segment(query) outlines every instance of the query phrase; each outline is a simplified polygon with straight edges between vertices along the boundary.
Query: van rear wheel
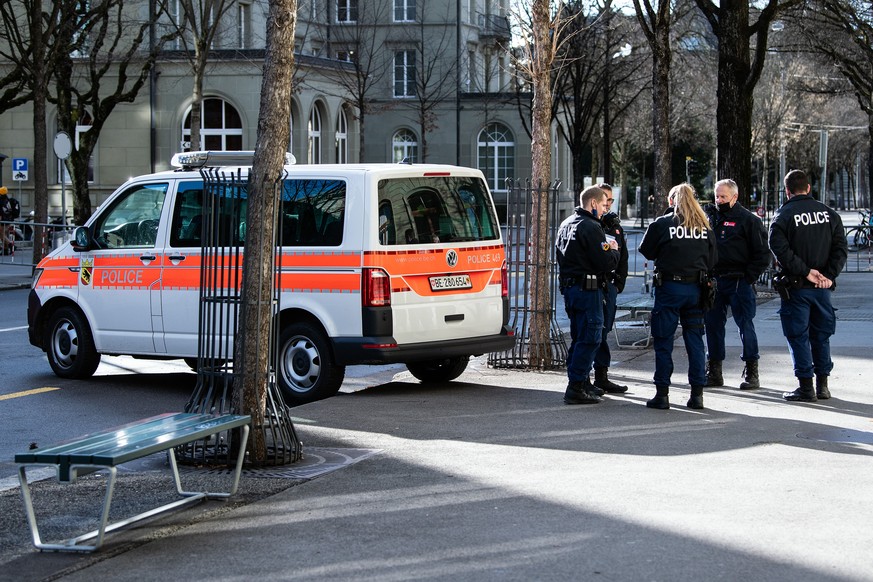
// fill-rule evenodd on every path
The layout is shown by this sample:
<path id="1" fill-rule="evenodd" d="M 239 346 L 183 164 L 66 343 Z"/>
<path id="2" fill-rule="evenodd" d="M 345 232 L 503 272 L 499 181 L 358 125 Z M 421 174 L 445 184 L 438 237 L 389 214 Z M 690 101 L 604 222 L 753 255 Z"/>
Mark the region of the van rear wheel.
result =
<path id="1" fill-rule="evenodd" d="M 51 315 L 47 329 L 48 333 L 45 343 L 48 359 L 51 367 L 56 375 L 63 378 L 82 379 L 91 377 L 96 370 L 100 362 L 101 356 L 96 350 L 89 324 L 81 311 L 73 307 L 61 307 Z"/>
<path id="2" fill-rule="evenodd" d="M 344 379 L 345 367 L 337 365 L 334 361 L 327 336 L 318 327 L 308 323 L 300 322 L 286 326 L 281 333 L 277 371 L 279 383 L 287 404 L 294 406 L 330 397 L 336 394 L 340 388 Z"/>
<path id="3" fill-rule="evenodd" d="M 465 370 L 469 361 L 469 356 L 459 356 L 457 357 L 415 362 L 408 362 L 406 365 L 410 373 L 422 382 L 427 383 L 447 382 L 455 379 L 461 375 Z"/>

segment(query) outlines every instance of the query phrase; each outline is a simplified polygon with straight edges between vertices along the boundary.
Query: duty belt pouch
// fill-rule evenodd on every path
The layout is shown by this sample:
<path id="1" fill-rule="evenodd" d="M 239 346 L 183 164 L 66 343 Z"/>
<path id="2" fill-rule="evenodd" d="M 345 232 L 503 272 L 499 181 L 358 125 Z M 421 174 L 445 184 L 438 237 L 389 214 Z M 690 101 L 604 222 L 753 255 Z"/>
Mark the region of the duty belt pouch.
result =
<path id="1" fill-rule="evenodd" d="M 701 290 L 699 302 L 700 308 L 704 311 L 710 310 L 714 305 L 717 289 L 717 284 L 715 279 L 702 274 L 701 276 L 700 289 Z"/>
<path id="2" fill-rule="evenodd" d="M 600 288 L 599 278 L 595 275 L 589 274 L 584 277 L 582 284 L 582 290 L 596 290 Z"/>
<path id="3" fill-rule="evenodd" d="M 773 286 L 779 295 L 781 299 L 786 301 L 790 299 L 790 289 L 800 288 L 802 285 L 802 280 L 796 276 L 781 274 L 777 274 L 773 279 Z"/>
<path id="4" fill-rule="evenodd" d="M 654 287 L 661 287 L 663 284 L 663 275 L 658 272 L 654 272 L 652 278 L 652 283 Z"/>

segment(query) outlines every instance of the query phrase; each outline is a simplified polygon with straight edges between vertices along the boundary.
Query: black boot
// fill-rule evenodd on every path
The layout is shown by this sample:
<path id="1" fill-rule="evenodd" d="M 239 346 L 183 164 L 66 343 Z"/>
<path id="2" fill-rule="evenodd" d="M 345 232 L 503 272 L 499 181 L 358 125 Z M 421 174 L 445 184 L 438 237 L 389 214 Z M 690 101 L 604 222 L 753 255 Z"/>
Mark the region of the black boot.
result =
<path id="1" fill-rule="evenodd" d="M 582 404 L 589 404 L 598 403 L 603 400 L 599 396 L 586 390 L 586 383 L 580 382 L 569 382 L 564 397 L 564 403 L 569 405 Z"/>
<path id="2" fill-rule="evenodd" d="M 690 397 L 687 403 L 687 407 L 693 409 L 704 409 L 703 400 L 703 386 L 692 386 L 691 389 Z"/>
<path id="3" fill-rule="evenodd" d="M 668 396 L 669 388 L 668 386 L 656 386 L 656 396 L 645 403 L 648 408 L 660 409 L 665 410 L 670 408 Z"/>
<path id="4" fill-rule="evenodd" d="M 722 372 L 722 361 L 708 360 L 706 376 L 707 378 L 705 386 L 708 387 L 720 387 L 724 385 L 724 382 Z"/>
<path id="5" fill-rule="evenodd" d="M 742 390 L 751 390 L 760 388 L 758 368 L 758 360 L 750 360 L 745 363 L 744 374 L 744 381 L 738 386 Z"/>
<path id="6" fill-rule="evenodd" d="M 594 386 L 601 389 L 606 393 L 623 393 L 628 390 L 628 386 L 619 385 L 609 380 L 608 375 L 608 368 L 595 367 L 595 375 Z"/>
<path id="7" fill-rule="evenodd" d="M 828 387 L 828 375 L 816 375 L 816 395 L 817 399 L 822 400 L 828 400 L 831 396 Z"/>
<path id="8" fill-rule="evenodd" d="M 813 386 L 813 378 L 798 378 L 800 386 L 795 391 L 783 393 L 783 398 L 788 401 L 815 402 L 817 398 L 815 390 Z"/>

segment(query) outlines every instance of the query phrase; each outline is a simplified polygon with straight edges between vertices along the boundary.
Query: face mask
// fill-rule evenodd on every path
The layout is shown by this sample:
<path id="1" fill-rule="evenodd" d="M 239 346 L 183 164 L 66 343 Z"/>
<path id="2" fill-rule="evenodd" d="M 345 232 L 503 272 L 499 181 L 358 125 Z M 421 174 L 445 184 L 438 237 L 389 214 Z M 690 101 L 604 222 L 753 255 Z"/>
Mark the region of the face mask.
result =
<path id="1" fill-rule="evenodd" d="M 730 203 L 722 203 L 717 205 L 718 209 L 719 212 L 724 213 L 728 212 L 729 211 L 731 207 Z"/>
<path id="2" fill-rule="evenodd" d="M 592 208 L 591 213 L 596 219 L 598 216 L 598 212 L 596 208 Z"/>

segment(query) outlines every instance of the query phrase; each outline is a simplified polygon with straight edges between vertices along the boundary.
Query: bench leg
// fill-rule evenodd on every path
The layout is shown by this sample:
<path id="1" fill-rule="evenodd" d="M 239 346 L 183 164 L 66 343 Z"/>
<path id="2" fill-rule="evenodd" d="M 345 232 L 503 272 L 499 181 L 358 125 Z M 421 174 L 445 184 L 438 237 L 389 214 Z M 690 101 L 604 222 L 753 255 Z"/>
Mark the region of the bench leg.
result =
<path id="1" fill-rule="evenodd" d="M 244 461 L 248 437 L 250 429 L 249 425 L 242 425 L 242 436 L 239 448 L 239 452 L 234 470 L 232 484 L 229 492 L 195 492 L 185 491 L 182 486 L 175 454 L 174 449 L 169 449 L 168 454 L 177 491 L 179 495 L 185 497 L 200 496 L 204 496 L 211 499 L 216 499 L 227 498 L 236 493 L 238 486 Z"/>
<path id="2" fill-rule="evenodd" d="M 108 518 L 118 470 L 114 467 L 107 467 L 110 474 L 101 515 L 99 528 L 93 532 L 55 544 L 42 542 L 33 506 L 32 498 L 26 475 L 26 469 L 25 465 L 19 465 L 19 480 L 27 518 L 31 533 L 34 546 L 41 551 L 55 551 L 92 552 L 102 545 L 105 533 L 115 528 L 113 526 L 107 527 Z M 81 545 L 79 542 L 96 537 L 94 545 Z"/>

